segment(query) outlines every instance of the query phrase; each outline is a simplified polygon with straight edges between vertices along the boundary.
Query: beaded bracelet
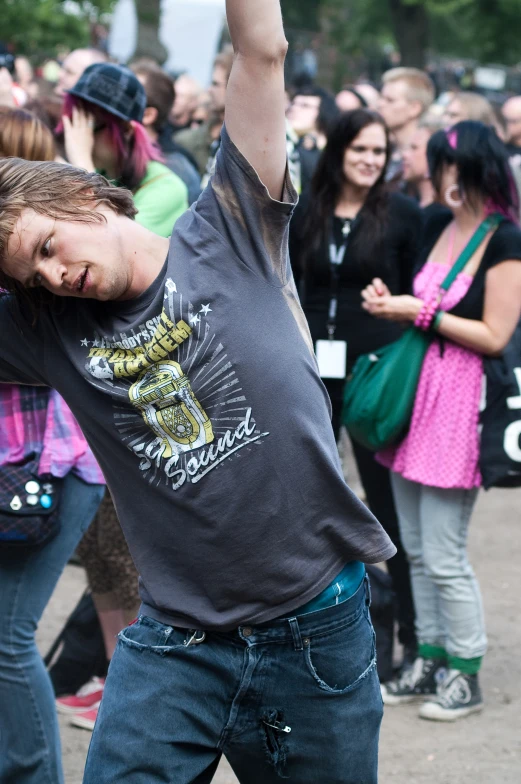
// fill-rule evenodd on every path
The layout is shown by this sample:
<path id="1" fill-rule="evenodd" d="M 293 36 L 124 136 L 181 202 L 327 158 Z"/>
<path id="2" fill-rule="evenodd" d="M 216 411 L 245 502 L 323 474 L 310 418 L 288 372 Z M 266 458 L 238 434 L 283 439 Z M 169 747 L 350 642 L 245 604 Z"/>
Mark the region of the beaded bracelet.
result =
<path id="1" fill-rule="evenodd" d="M 424 331 L 428 331 L 437 313 L 438 307 L 437 300 L 432 300 L 424 303 L 414 323 L 416 327 Z"/>

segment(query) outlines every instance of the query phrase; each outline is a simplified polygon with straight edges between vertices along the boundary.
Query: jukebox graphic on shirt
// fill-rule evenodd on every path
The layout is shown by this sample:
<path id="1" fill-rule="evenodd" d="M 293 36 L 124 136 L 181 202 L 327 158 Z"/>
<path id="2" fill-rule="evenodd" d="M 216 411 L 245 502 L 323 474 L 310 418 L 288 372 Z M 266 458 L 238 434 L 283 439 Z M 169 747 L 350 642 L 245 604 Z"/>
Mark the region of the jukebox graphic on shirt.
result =
<path id="1" fill-rule="evenodd" d="M 169 458 L 178 451 L 188 451 L 205 445 L 214 440 L 211 422 L 193 393 L 190 383 L 177 362 L 165 360 L 144 371 L 130 388 L 129 395 L 131 403 L 141 411 L 145 422 L 164 444 L 162 457 Z"/>
<path id="2" fill-rule="evenodd" d="M 85 367 L 94 384 L 121 401 L 121 405 L 115 404 L 115 424 L 128 448 L 139 458 L 139 466 L 145 477 L 152 482 L 163 476 L 175 491 L 188 482 L 197 483 L 212 470 L 239 452 L 269 435 L 258 430 L 234 369 L 223 346 L 211 328 L 208 317 L 213 311 L 210 303 L 195 307 L 190 302 L 185 303 L 174 282 L 170 278 L 165 285 L 164 306 L 161 314 L 127 333 L 81 341 L 81 345 L 89 349 Z M 194 391 L 194 382 L 197 386 L 198 396 Z"/>

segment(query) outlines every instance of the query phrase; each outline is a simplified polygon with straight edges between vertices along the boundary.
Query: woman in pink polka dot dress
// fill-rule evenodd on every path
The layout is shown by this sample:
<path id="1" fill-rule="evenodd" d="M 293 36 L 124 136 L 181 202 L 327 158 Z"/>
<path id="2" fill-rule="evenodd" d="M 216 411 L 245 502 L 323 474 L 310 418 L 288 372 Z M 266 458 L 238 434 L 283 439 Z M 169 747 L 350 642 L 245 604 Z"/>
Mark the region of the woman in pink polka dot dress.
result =
<path id="1" fill-rule="evenodd" d="M 402 540 L 410 563 L 419 647 L 417 661 L 396 680 L 382 686 L 383 701 L 390 706 L 420 700 L 420 718 L 452 722 L 484 707 L 477 676 L 487 644 L 480 589 L 467 555 L 467 530 L 481 481 L 479 466 L 479 413 L 483 373 L 483 357 L 499 354 L 507 345 L 521 316 L 521 232 L 516 224 L 518 201 L 505 148 L 492 129 L 478 122 L 462 122 L 447 132 L 441 131 L 433 136 L 427 148 L 431 177 L 440 202 L 449 209 L 431 217 L 425 228 L 423 246 L 413 284 L 413 296 L 391 296 L 384 282 L 377 279 L 363 291 L 364 308 L 376 317 L 414 324 L 433 333 L 433 340 L 425 358 L 417 390 L 409 432 L 401 443 L 376 458 L 390 468 Z M 484 219 L 492 213 L 501 213 L 503 222 L 494 225 L 441 301 L 439 295 L 443 280 Z"/>

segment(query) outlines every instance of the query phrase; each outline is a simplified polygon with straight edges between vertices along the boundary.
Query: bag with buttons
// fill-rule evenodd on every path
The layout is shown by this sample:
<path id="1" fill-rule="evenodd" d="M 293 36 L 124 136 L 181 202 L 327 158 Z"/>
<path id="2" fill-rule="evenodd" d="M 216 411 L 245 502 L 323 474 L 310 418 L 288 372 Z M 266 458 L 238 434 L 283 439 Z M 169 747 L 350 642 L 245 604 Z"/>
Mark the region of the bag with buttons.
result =
<path id="1" fill-rule="evenodd" d="M 0 546 L 40 546 L 56 536 L 60 529 L 58 508 L 63 480 L 51 476 L 47 477 L 38 476 L 39 455 L 31 454 L 23 463 L 0 466 Z"/>

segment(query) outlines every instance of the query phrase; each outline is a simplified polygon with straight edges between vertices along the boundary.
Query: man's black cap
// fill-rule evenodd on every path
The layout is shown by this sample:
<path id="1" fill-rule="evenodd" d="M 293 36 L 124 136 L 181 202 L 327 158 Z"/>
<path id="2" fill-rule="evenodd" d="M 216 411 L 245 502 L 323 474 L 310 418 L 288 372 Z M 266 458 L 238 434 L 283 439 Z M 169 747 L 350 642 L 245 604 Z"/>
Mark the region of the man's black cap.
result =
<path id="1" fill-rule="evenodd" d="M 87 67 L 73 89 L 67 91 L 71 95 L 86 100 L 127 121 L 142 121 L 147 102 L 144 88 L 133 72 L 126 67 L 110 63 L 97 63 Z"/>

